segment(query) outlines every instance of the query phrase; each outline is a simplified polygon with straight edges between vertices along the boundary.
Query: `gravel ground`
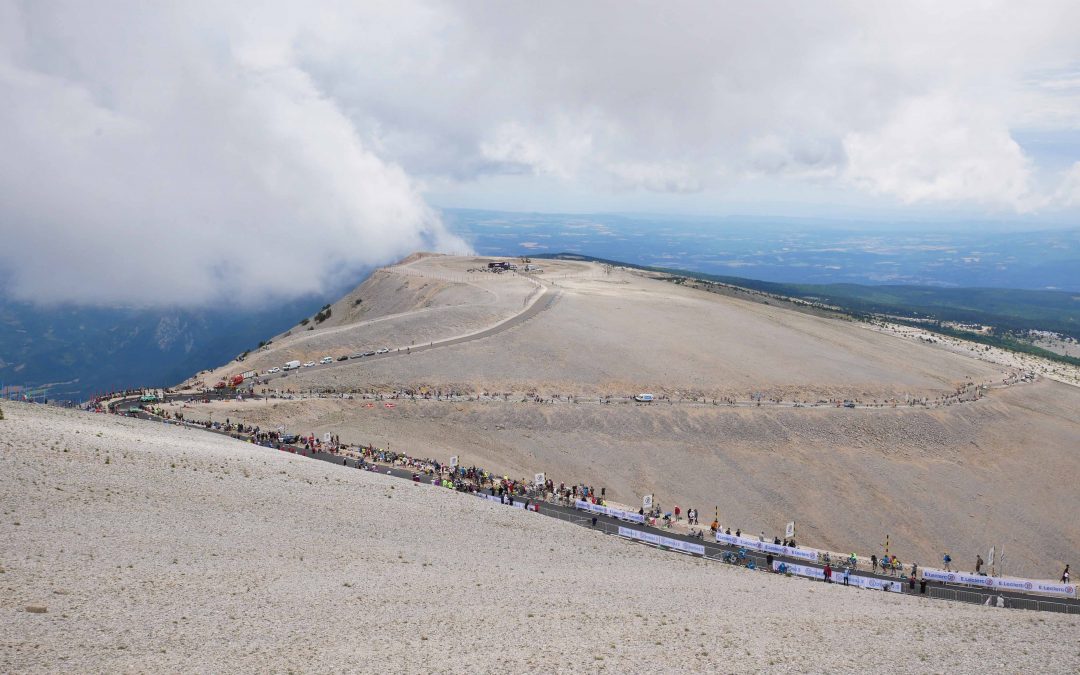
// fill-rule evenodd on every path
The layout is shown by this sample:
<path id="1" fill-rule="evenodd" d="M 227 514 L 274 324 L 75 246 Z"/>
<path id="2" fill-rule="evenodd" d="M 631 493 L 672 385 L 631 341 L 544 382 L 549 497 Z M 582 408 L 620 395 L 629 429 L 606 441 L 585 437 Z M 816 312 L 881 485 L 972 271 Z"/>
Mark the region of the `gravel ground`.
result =
<path id="1" fill-rule="evenodd" d="M 1048 380 L 992 391 L 984 400 L 938 409 L 735 409 L 697 405 L 611 405 L 561 403 L 398 401 L 395 408 L 365 407 L 365 400 L 322 399 L 294 401 L 225 402 L 170 408 L 196 420 L 240 420 L 270 429 L 286 423 L 289 432 L 332 432 L 355 442 L 369 442 L 445 460 L 454 455 L 503 474 L 529 477 L 542 470 L 554 479 L 604 486 L 616 501 L 638 505 L 643 494 L 653 494 L 667 509 L 676 504 L 710 513 L 718 505 L 722 520 L 734 529 L 781 534 L 786 521 L 797 520 L 802 542 L 815 547 L 871 554 L 887 532 L 892 535 L 893 551 L 906 562 L 936 563 L 946 548 L 965 569 L 992 545 L 1008 547 L 1011 574 L 1055 579 L 1080 550 L 1080 493 L 1066 476 L 1080 476 L 1080 390 Z"/>
<path id="2" fill-rule="evenodd" d="M 711 397 L 747 397 L 753 392 L 812 402 L 820 398 L 901 399 L 908 395 L 933 398 L 954 392 L 957 385 L 1001 381 L 1010 369 L 929 345 L 870 330 L 858 330 L 851 322 L 818 317 L 770 305 L 699 291 L 621 271 L 603 274 L 600 266 L 545 261 L 545 273 L 537 278 L 559 290 L 560 298 L 536 319 L 486 339 L 397 359 L 296 374 L 289 382 L 290 388 L 430 385 L 478 390 L 632 394 L 644 391 L 670 394 L 692 392 Z M 473 260 L 442 257 L 420 260 L 411 270 L 454 278 Z M 382 323 L 380 330 L 398 331 L 396 344 L 408 343 L 419 330 L 431 331 L 440 319 L 433 314 L 421 322 Z M 486 288 L 497 289 L 521 309 L 519 277 L 481 274 Z"/>
<path id="3" fill-rule="evenodd" d="M 976 607 L 827 586 L 722 566 L 626 543 L 574 526 L 427 486 L 415 485 L 164 425 L 7 403 L 0 426 L 0 568 L 0 670 L 7 672 L 345 671 L 462 672 L 809 672 L 1076 672 L 1080 667 L 1080 617 Z"/>
<path id="4" fill-rule="evenodd" d="M 242 362 L 233 361 L 193 377 L 189 382 L 201 381 L 208 387 L 221 379 L 249 370 L 262 372 L 291 360 L 316 361 L 324 356 L 336 357 L 381 348 L 402 348 L 480 331 L 519 313 L 524 303 L 536 290 L 536 284 L 520 276 L 466 272 L 468 258 L 454 258 L 456 265 L 439 264 L 442 256 L 415 259 L 412 264 L 375 271 L 365 282 L 332 305 L 330 318 L 318 324 L 310 320 L 272 338 L 269 346 L 255 350 Z"/>

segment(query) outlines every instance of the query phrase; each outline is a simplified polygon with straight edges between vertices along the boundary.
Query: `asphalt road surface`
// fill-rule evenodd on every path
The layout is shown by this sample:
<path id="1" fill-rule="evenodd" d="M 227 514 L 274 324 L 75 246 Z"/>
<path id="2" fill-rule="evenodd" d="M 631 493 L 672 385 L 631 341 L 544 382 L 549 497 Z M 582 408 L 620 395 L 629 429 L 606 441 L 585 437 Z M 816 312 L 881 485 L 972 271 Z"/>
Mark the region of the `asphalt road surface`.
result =
<path id="1" fill-rule="evenodd" d="M 258 374 L 257 379 L 264 383 L 274 379 L 284 378 L 295 372 L 309 372 L 348 365 L 354 365 L 358 362 L 366 363 L 389 358 L 403 357 L 430 350 L 452 346 L 490 337 L 524 323 L 550 307 L 559 298 L 559 292 L 545 286 L 543 293 L 524 311 L 489 328 L 476 333 L 414 346 L 398 348 L 383 354 L 376 354 L 360 358 L 351 358 L 346 361 L 336 361 L 326 364 L 319 364 L 305 368 L 271 374 Z"/>
<path id="2" fill-rule="evenodd" d="M 702 545 L 709 559 L 720 559 L 724 553 L 738 551 L 738 547 L 717 543 L 711 537 L 706 525 L 705 539 L 698 539 L 670 530 L 622 521 L 610 516 L 589 513 L 544 501 L 540 503 L 538 513 L 588 527 L 594 527 L 608 534 L 617 534 L 620 527 L 659 534 L 674 539 Z M 987 598 L 1005 597 L 1008 607 L 1051 610 L 1080 614 L 1080 599 L 1051 597 L 1008 591 L 981 591 L 970 586 L 927 581 L 927 589 L 948 589 L 965 602 L 981 602 Z M 332 453 L 306 451 L 300 446 L 283 446 L 279 449 L 341 466 L 345 469 L 358 469 L 358 462 Z M 130 398 L 114 404 L 117 410 L 145 420 L 179 424 L 169 420 L 162 420 L 139 409 L 138 398 Z M 374 467 L 380 473 L 411 481 L 414 472 L 410 469 L 367 462 L 366 467 Z M 910 594 L 906 579 L 859 570 L 856 574 L 903 584 L 905 594 Z M 753 560 L 759 569 L 766 569 L 766 555 L 755 551 L 747 551 L 747 558 Z M 793 564 L 822 568 L 821 564 L 810 563 L 804 560 L 775 555 L 773 559 Z M 243 440 L 246 436 L 208 428 L 207 431 Z M 838 580 L 842 578 L 842 567 L 834 567 L 834 578 Z M 920 593 L 920 584 L 916 582 L 914 593 Z M 426 480 L 422 477 L 421 482 L 430 483 L 430 479 Z M 204 428 L 200 425 L 188 425 L 197 428 Z M 525 499 L 515 497 L 517 503 Z"/>

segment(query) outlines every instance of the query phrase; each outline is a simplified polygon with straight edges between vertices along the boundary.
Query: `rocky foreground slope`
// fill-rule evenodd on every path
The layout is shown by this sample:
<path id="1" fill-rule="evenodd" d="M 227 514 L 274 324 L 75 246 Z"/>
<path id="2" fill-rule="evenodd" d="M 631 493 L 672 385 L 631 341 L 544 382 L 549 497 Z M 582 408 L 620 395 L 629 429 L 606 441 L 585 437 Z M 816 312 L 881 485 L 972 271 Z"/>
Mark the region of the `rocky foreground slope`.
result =
<path id="1" fill-rule="evenodd" d="M 938 409 L 858 409 L 732 408 L 721 406 L 656 403 L 652 405 L 577 403 L 534 404 L 517 401 L 397 401 L 393 409 L 356 399 L 255 400 L 165 406 L 191 420 L 242 421 L 268 430 L 283 424 L 290 432 L 333 433 L 352 443 L 371 443 L 445 461 L 455 454 L 465 462 L 521 478 L 543 471 L 554 480 L 606 487 L 609 498 L 635 506 L 649 493 L 666 509 L 695 507 L 711 516 L 716 507 L 725 526 L 782 535 L 785 522 L 796 520 L 800 539 L 806 545 L 862 555 L 880 554 L 885 534 L 891 535 L 892 551 L 905 562 L 934 567 L 947 550 L 964 570 L 974 570 L 975 554 L 1006 545 L 1011 575 L 1055 579 L 1080 551 L 1080 493 L 1073 484 L 1080 473 L 1080 390 L 1046 380 L 993 391 L 980 401 Z"/>
<path id="2" fill-rule="evenodd" d="M 633 545 L 578 527 L 425 485 L 415 485 L 165 425 L 8 403 L 0 426 L 0 669 L 5 672 L 256 671 L 561 672 L 717 671 L 940 672 L 1075 672 L 1080 666 L 1080 617 L 984 608 L 829 586 L 742 570 Z"/>
<path id="3" fill-rule="evenodd" d="M 605 486 L 609 497 L 628 505 L 651 493 L 662 506 L 715 510 L 730 527 L 779 535 L 788 521 L 797 521 L 800 540 L 811 546 L 878 555 L 886 535 L 905 564 L 936 565 L 946 550 L 968 571 L 991 546 L 1008 551 L 1008 574 L 1055 579 L 1080 549 L 1080 493 L 1072 487 L 1080 471 L 1080 387 L 1065 385 L 1079 378 L 1037 369 L 1031 361 L 915 331 L 896 333 L 766 299 L 705 292 L 623 270 L 578 261 L 543 261 L 544 271 L 527 276 L 483 272 L 491 258 L 421 255 L 379 272 L 335 306 L 331 320 L 343 323 L 275 338 L 274 344 L 242 363 L 226 364 L 203 383 L 260 363 L 265 367 L 378 347 L 406 347 L 383 358 L 358 358 L 274 376 L 255 390 L 287 397 L 292 392 L 455 393 L 454 400 L 411 401 L 386 410 L 355 399 L 227 402 L 172 409 L 190 419 L 239 420 L 268 429 L 285 425 L 290 432 L 331 432 L 352 442 L 385 444 L 445 460 L 454 455 L 500 473 L 526 477 L 542 471 L 559 481 Z M 537 283 L 553 295 L 540 312 L 493 335 L 438 347 L 438 341 L 480 331 L 524 309 Z M 662 399 L 643 407 L 629 398 L 648 391 Z M 842 400 L 857 402 L 856 409 L 841 407 Z M 410 351 L 431 341 L 434 349 Z"/>

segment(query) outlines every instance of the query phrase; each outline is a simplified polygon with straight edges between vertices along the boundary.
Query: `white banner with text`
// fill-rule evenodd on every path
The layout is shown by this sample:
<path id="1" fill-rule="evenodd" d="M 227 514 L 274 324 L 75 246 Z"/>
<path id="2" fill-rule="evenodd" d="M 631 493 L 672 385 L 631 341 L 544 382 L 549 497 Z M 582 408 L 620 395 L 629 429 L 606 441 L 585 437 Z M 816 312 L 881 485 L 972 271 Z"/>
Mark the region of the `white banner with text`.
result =
<path id="1" fill-rule="evenodd" d="M 818 558 L 818 552 L 813 549 L 803 549 L 784 546 L 745 537 L 739 537 L 732 535 L 728 535 L 718 531 L 716 535 L 716 543 L 738 546 L 751 550 L 797 558 L 811 562 L 816 562 Z"/>
<path id="2" fill-rule="evenodd" d="M 1073 584 L 1064 584 L 1043 580 L 1003 577 L 994 577 L 934 569 L 923 568 L 922 575 L 924 579 L 946 583 L 959 584 L 975 586 L 990 590 L 1007 590 L 1029 593 L 1038 593 L 1071 597 L 1076 597 L 1077 591 L 1077 586 Z"/>
<path id="3" fill-rule="evenodd" d="M 624 537 L 684 552 L 703 556 L 705 552 L 704 546 L 700 544 L 696 544 L 651 533 L 634 530 L 630 528 L 620 526 L 618 530 L 619 535 Z"/>
<path id="4" fill-rule="evenodd" d="M 878 590 L 901 593 L 903 592 L 903 582 L 899 579 L 894 580 L 854 575 L 850 575 L 848 585 L 865 589 Z M 773 570 L 779 572 L 783 565 L 786 572 L 799 576 L 824 581 L 824 570 L 816 567 L 773 561 Z M 833 570 L 832 582 L 843 585 L 843 570 Z"/>
<path id="5" fill-rule="evenodd" d="M 644 523 L 644 516 L 636 513 L 596 504 L 582 500 L 578 500 L 574 503 L 576 508 L 594 513 L 606 515 L 627 521 L 639 523 Z"/>

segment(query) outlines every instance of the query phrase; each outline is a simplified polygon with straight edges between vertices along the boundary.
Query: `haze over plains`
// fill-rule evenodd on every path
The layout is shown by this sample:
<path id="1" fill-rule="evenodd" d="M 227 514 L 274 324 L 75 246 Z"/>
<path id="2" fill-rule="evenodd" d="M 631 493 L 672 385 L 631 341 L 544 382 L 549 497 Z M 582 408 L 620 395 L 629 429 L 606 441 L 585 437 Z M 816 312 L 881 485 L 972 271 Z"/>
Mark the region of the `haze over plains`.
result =
<path id="1" fill-rule="evenodd" d="M 657 21 L 655 7 L 644 3 L 482 3 L 429 0 L 382 4 L 327 2 L 297 8 L 286 3 L 25 3 L 3 0 L 0 11 L 0 135 L 5 151 L 0 159 L 0 282 L 11 298 L 49 303 L 168 305 L 244 304 L 317 293 L 369 266 L 386 263 L 419 248 L 461 253 L 471 246 L 444 227 L 437 206 L 537 210 L 856 215 L 865 220 L 914 214 L 938 218 L 943 228 L 958 217 L 1020 218 L 1020 227 L 1075 217 L 1080 203 L 1080 85 L 1076 3 L 909 3 L 872 8 L 857 2 L 682 5 Z M 268 261 L 288 259 L 286 274 Z"/>

